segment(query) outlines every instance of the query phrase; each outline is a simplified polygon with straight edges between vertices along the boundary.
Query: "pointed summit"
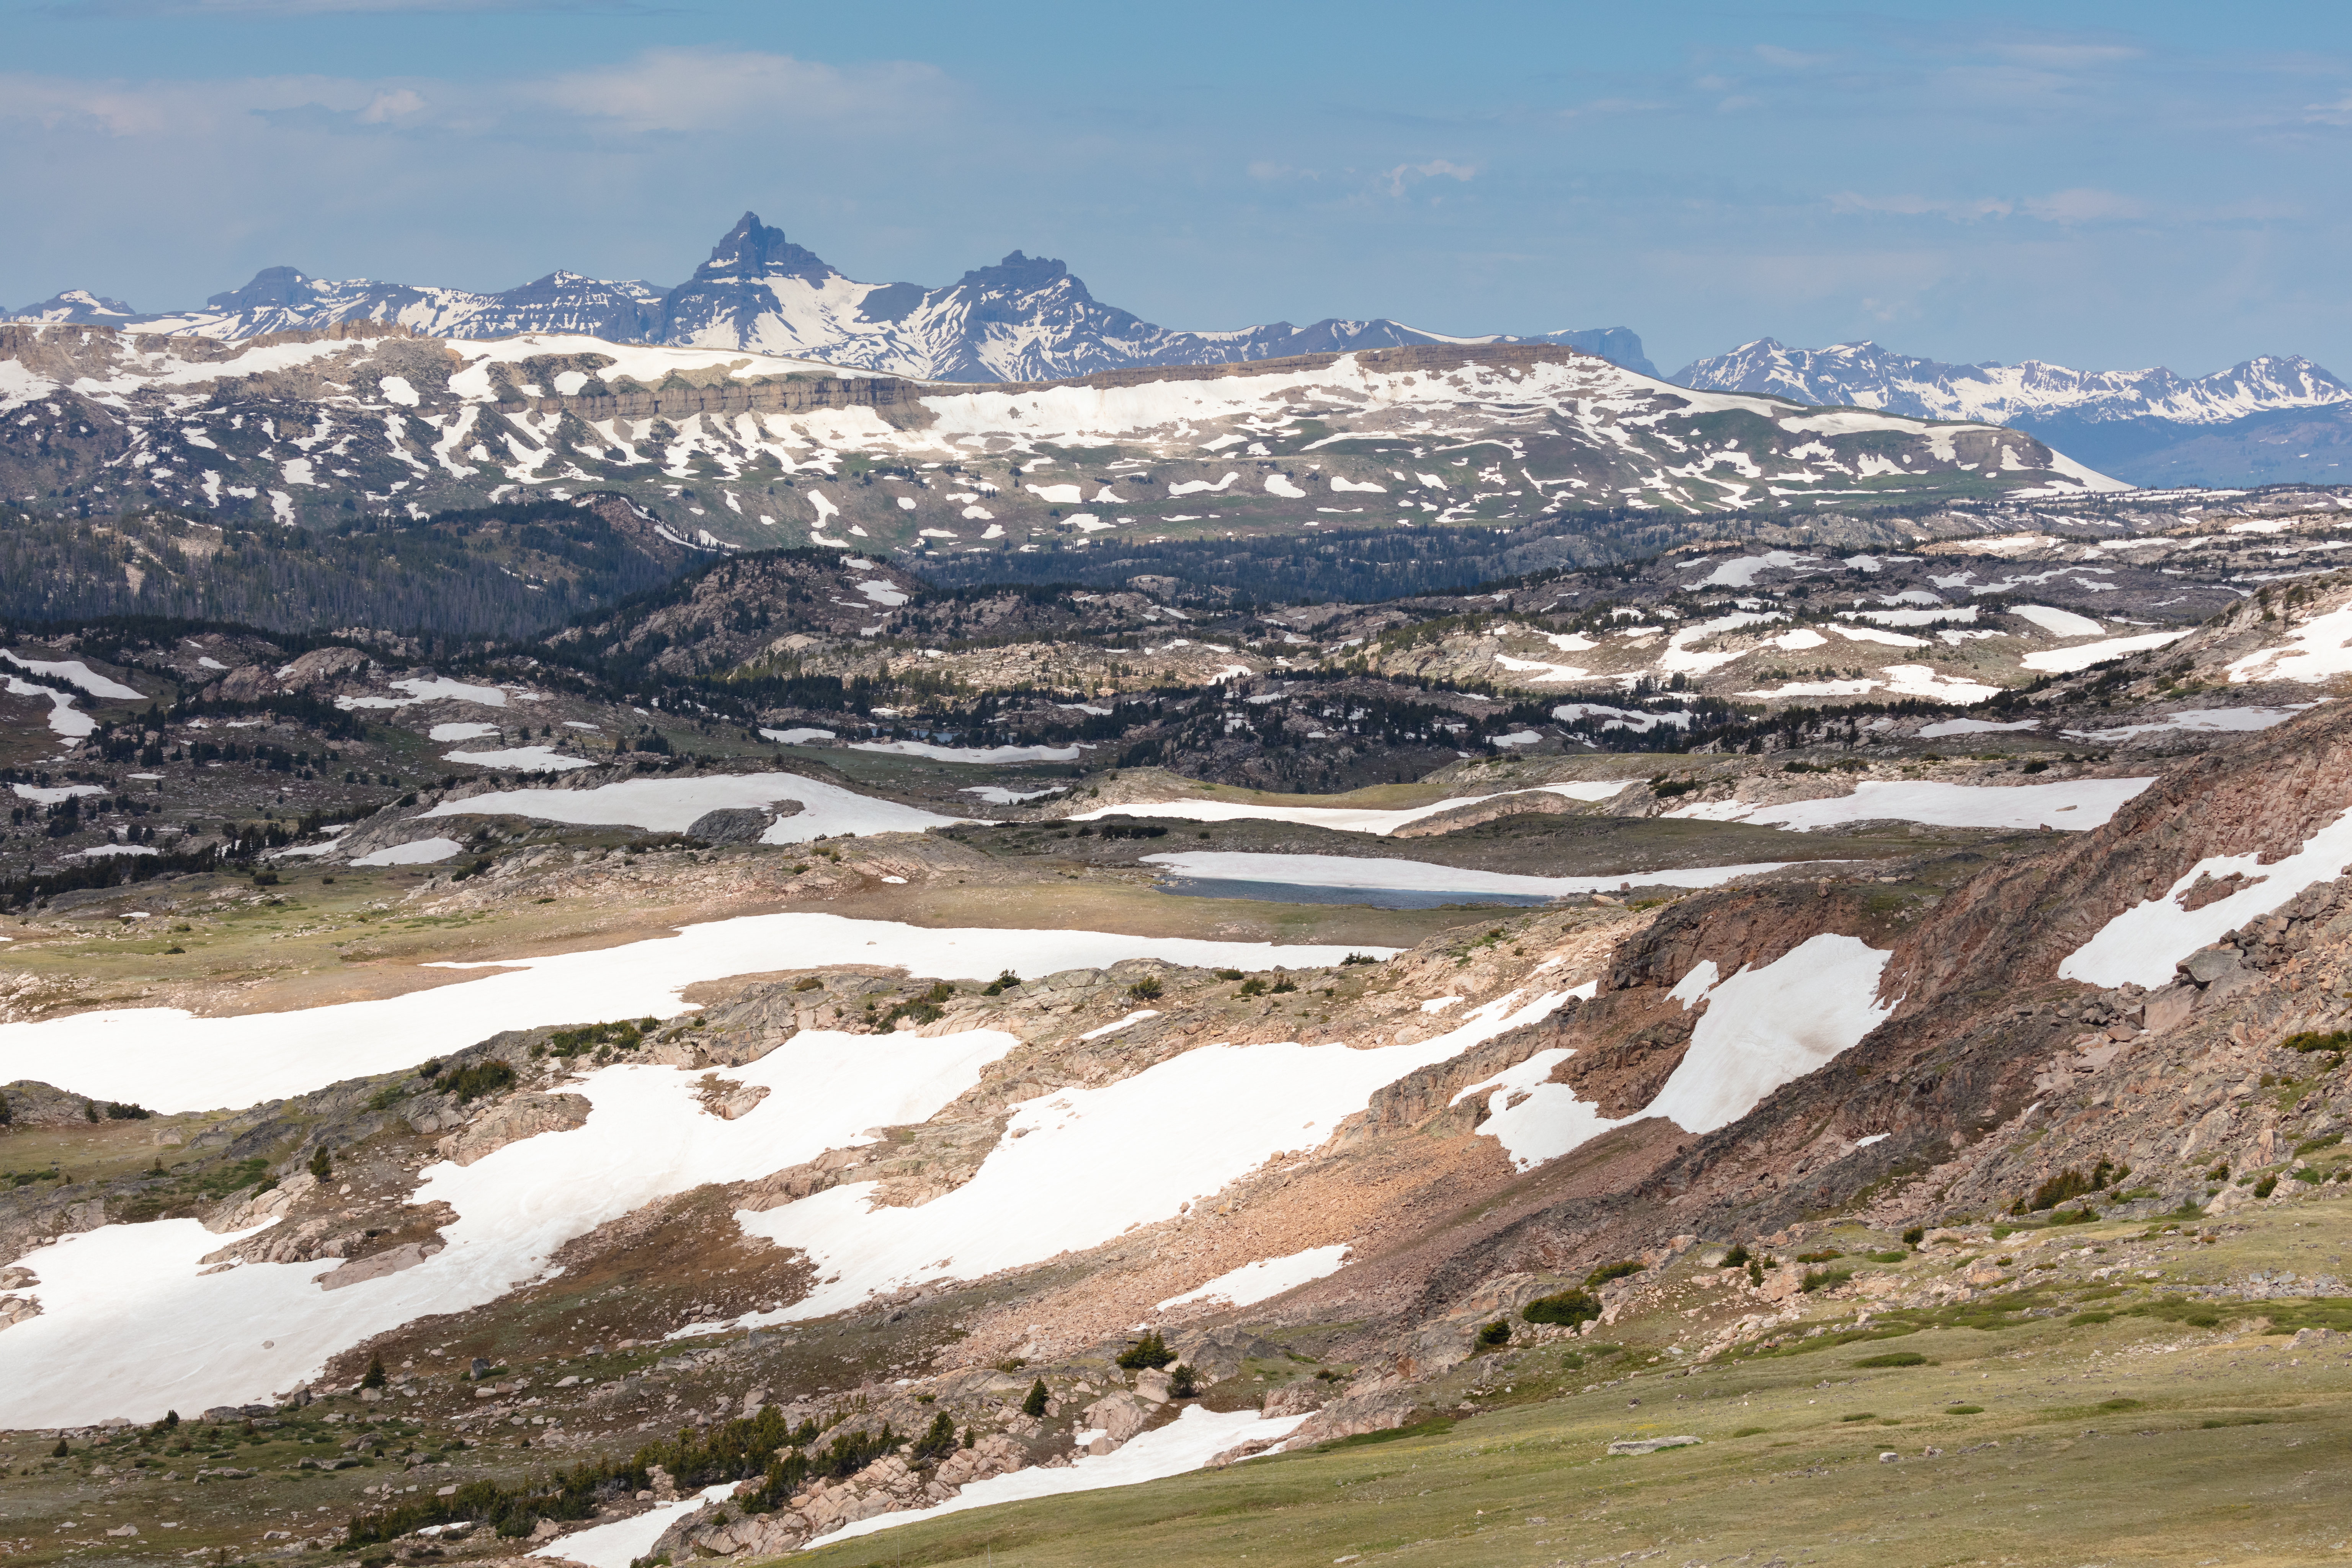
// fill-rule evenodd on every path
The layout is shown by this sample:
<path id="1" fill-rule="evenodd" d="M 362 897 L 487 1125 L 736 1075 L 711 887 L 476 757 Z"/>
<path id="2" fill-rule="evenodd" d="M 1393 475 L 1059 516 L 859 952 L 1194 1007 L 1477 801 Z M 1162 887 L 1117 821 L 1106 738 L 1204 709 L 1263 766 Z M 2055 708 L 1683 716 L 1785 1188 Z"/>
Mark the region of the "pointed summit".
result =
<path id="1" fill-rule="evenodd" d="M 772 276 L 801 277 L 814 280 L 836 275 L 834 268 L 813 252 L 790 241 L 782 230 L 763 225 L 757 213 L 747 211 L 714 247 L 708 261 L 695 271 L 693 282 L 724 279 L 744 280 Z"/>

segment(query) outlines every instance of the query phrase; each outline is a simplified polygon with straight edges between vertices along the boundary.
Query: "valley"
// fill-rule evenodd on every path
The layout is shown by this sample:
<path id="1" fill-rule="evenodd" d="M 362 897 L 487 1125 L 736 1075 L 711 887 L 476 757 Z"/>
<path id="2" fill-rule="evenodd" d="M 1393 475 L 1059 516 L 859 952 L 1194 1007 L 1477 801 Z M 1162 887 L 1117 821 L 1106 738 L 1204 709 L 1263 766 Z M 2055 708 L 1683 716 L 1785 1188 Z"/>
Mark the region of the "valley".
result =
<path id="1" fill-rule="evenodd" d="M 2336 491 L 2118 492 L 1999 426 L 1853 427 L 1744 394 L 1733 408 L 1542 346 L 1413 349 L 982 391 L 617 345 L 567 357 L 349 328 L 238 345 L 88 333 L 11 340 L 57 374 L 20 406 L 16 461 L 58 463 L 64 419 L 118 458 L 253 481 L 247 522 L 195 494 L 24 505 L 0 649 L 0 1104 L 1 1532 L 18 1557 L 287 1563 L 827 1561 L 1160 1560 L 1851 1560 L 1865 1554 L 2301 1561 L 2333 1547 L 2312 1467 L 2337 1443 L 2352 1310 L 2340 1268 L 2352 918 L 2344 759 L 2352 599 Z M 433 477 L 406 421 L 596 431 L 620 399 L 738 394 L 787 426 L 702 422 L 657 482 L 607 448 L 526 500 L 488 456 Z M 1766 462 L 1892 469 L 1864 504 L 1786 497 Z M 1328 533 L 1305 508 L 1418 489 L 1434 509 Z M 260 513 L 296 462 L 362 521 Z"/>

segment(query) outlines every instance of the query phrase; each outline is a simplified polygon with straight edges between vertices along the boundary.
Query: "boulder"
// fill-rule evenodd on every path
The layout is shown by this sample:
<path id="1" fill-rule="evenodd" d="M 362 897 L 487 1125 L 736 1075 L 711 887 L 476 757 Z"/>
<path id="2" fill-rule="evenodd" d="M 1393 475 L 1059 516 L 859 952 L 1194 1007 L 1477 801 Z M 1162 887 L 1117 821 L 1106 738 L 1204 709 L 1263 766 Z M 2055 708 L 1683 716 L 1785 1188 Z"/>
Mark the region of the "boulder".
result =
<path id="1" fill-rule="evenodd" d="M 770 813 L 755 808 L 719 808 L 704 814 L 690 824 L 687 830 L 688 837 L 713 845 L 758 843 L 775 818 Z M 797 811 L 798 803 L 782 803 Z"/>
<path id="2" fill-rule="evenodd" d="M 352 1259 L 318 1279 L 319 1289 L 331 1290 L 367 1280 L 382 1278 L 413 1268 L 443 1250 L 446 1244 L 438 1240 L 408 1243 L 362 1258 Z"/>
<path id="3" fill-rule="evenodd" d="M 513 1142 L 546 1132 L 566 1131 L 585 1124 L 592 1103 L 580 1094 L 522 1093 L 511 1097 L 462 1130 L 440 1140 L 436 1152 L 461 1166 L 468 1165 Z"/>
<path id="4" fill-rule="evenodd" d="M 1081 1416 L 1082 1427 L 1103 1431 L 1108 1441 L 1107 1452 L 1122 1445 L 1144 1428 L 1149 1419 L 1148 1408 L 1129 1393 L 1121 1392 L 1106 1396 L 1087 1406 Z"/>

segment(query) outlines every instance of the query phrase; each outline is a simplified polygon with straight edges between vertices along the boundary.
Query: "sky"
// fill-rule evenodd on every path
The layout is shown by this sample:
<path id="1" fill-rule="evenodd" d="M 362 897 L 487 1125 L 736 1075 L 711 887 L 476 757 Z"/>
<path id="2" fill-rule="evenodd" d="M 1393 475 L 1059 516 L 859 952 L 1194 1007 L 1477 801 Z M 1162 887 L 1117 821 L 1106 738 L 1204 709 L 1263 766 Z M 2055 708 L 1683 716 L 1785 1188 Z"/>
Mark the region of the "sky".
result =
<path id="1" fill-rule="evenodd" d="M 1763 336 L 1806 348 L 1867 338 L 1925 357 L 2210 373 L 2258 353 L 2302 353 L 2352 376 L 2352 298 L 2340 284 L 2352 226 L 2352 10 L 2309 5 L 1815 5 L 1344 4 L 816 5 L 777 0 L 0 0 L 0 200 L 13 216 L 0 258 L 0 306 L 83 287 L 148 310 L 188 307 L 279 263 L 319 275 L 499 289 L 557 269 L 678 282 L 747 208 L 856 279 L 944 284 L 1014 249 L 1065 259 L 1098 299 L 1178 329 L 1380 315 L 1455 334 L 1627 325 L 1663 371 Z"/>

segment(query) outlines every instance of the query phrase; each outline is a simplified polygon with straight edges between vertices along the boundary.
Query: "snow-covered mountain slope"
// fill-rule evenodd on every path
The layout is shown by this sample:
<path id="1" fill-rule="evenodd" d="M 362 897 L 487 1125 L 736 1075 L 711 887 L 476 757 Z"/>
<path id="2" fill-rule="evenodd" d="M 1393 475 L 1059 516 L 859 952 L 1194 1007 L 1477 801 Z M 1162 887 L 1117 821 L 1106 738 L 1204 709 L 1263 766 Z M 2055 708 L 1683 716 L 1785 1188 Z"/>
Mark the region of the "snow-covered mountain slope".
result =
<path id="1" fill-rule="evenodd" d="M 1684 384 L 1776 395 L 1821 405 L 1865 407 L 1925 417 L 1971 419 L 2027 428 L 2097 469 L 2144 486 L 2334 483 L 2346 479 L 2352 438 L 2352 387 L 2303 356 L 2261 356 L 2193 381 L 2161 367 L 2136 371 L 2086 372 L 2030 360 L 2017 364 L 1952 364 L 1899 355 L 1868 341 L 1818 350 L 1791 349 L 1767 338 L 1685 367 L 1673 379 Z"/>
<path id="2" fill-rule="evenodd" d="M 1450 337 L 1385 320 L 1326 319 L 1300 329 L 1286 321 L 1219 332 L 1165 329 L 1096 300 L 1063 262 L 1014 252 L 944 287 L 855 281 L 747 211 L 688 281 L 667 291 L 646 282 L 595 279 L 564 270 L 495 294 L 363 280 L 320 280 L 289 267 L 268 268 L 243 288 L 211 296 L 204 310 L 146 315 L 76 289 L 3 320 L 115 324 L 167 334 L 198 334 L 226 340 L 362 321 L 402 324 L 425 336 L 478 340 L 532 332 L 582 333 L 615 341 L 755 349 L 929 380 L 1043 381 L 1129 366 L 1217 363 L 1412 344 L 1530 342 L 1573 347 L 1654 376 L 1637 335 L 1623 327 L 1556 331 L 1527 337 Z"/>
<path id="3" fill-rule="evenodd" d="M 95 511 L 160 500 L 213 513 L 336 526 L 362 515 L 416 517 L 533 495 L 621 494 L 687 544 L 1012 551 L 1130 529 L 1229 534 L 1239 529 L 1522 522 L 1594 508 L 1684 514 L 1922 500 L 2079 494 L 2115 484 L 2021 433 L 1856 412 L 1821 415 L 1765 397 L 1690 392 L 1569 349 L 1533 345 L 1424 345 L 1234 365 L 1130 369 L 1070 381 L 998 387 L 907 381 L 726 346 L 651 347 L 547 333 L 478 342 L 419 339 L 401 329 L 354 323 L 246 342 L 133 336 L 97 327 L 0 327 L 0 492 Z M 711 320 L 726 321 L 724 290 L 713 289 Z"/>
<path id="4" fill-rule="evenodd" d="M 1818 405 L 1869 407 L 1913 416 L 2011 424 L 2065 415 L 2085 423 L 2155 418 L 2189 425 L 2218 425 L 2265 411 L 2322 407 L 2352 401 L 2352 387 L 2302 356 L 2260 356 L 2209 376 L 2189 381 L 2162 367 L 2137 371 L 2087 372 L 2031 360 L 2016 364 L 1951 364 L 1897 354 L 1868 341 L 1818 350 L 1791 349 L 1768 337 L 1685 367 L 1672 378 L 1682 384 L 1781 396 Z"/>
<path id="5" fill-rule="evenodd" d="M 227 342 L 352 321 L 394 321 L 425 336 L 485 339 L 530 332 L 579 332 L 626 342 L 645 340 L 659 321 L 662 290 L 646 282 L 599 280 L 562 270 L 498 294 L 355 280 L 321 280 L 288 267 L 266 268 L 242 288 L 212 296 L 204 310 L 142 316 L 110 300 L 89 306 L 87 291 L 74 290 L 31 309 L 17 319 L 98 322 L 167 335 L 205 335 Z"/>

